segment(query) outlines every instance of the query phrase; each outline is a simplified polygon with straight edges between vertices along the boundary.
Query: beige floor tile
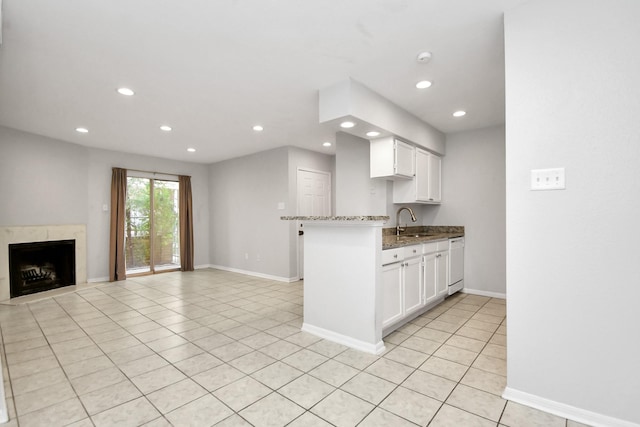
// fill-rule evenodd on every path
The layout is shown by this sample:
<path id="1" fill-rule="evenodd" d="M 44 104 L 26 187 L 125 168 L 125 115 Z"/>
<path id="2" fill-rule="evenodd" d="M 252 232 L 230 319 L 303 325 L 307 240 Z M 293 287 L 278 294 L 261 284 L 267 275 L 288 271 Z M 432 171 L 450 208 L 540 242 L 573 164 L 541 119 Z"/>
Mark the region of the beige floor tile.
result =
<path id="1" fill-rule="evenodd" d="M 233 415 L 231 416 L 216 424 L 215 423 L 215 427 L 252 427 L 250 423 L 249 423 L 243 419 L 238 415 Z"/>
<path id="2" fill-rule="evenodd" d="M 315 368 L 323 363 L 329 359 L 322 355 L 307 349 L 303 349 L 281 360 L 282 361 L 304 372 L 307 372 Z"/>
<path id="3" fill-rule="evenodd" d="M 210 350 L 211 354 L 223 361 L 228 362 L 255 351 L 251 348 L 241 343 L 235 341 L 226 345 Z"/>
<path id="4" fill-rule="evenodd" d="M 128 379 L 119 383 L 108 386 L 84 395 L 80 396 L 80 399 L 89 414 L 93 415 L 106 410 L 140 397 L 141 393 Z"/>
<path id="5" fill-rule="evenodd" d="M 206 351 L 211 351 L 215 349 L 229 344 L 234 342 L 234 340 L 222 334 L 214 333 L 213 335 L 209 335 L 203 338 L 194 341 L 194 344 Z"/>
<path id="6" fill-rule="evenodd" d="M 169 363 L 164 359 L 156 354 L 152 354 L 152 355 L 138 359 L 122 364 L 118 365 L 119 369 L 126 375 L 131 378 L 142 374 L 168 365 Z"/>
<path id="7" fill-rule="evenodd" d="M 399 346 L 424 353 L 424 354 L 429 355 L 435 352 L 442 345 L 441 343 L 420 337 L 416 335 L 412 336 L 406 340 L 402 342 Z"/>
<path id="8" fill-rule="evenodd" d="M 187 344 L 188 340 L 178 335 L 172 335 L 170 336 L 153 341 L 147 342 L 146 345 L 154 351 L 159 353 L 165 350 L 170 349 Z"/>
<path id="9" fill-rule="evenodd" d="M 75 378 L 70 380 L 73 387 L 78 395 L 82 395 L 104 387 L 124 381 L 126 378 L 122 372 L 117 367 L 111 367 L 90 374 Z"/>
<path id="10" fill-rule="evenodd" d="M 235 340 L 240 340 L 255 334 L 260 331 L 247 325 L 242 325 L 237 327 L 224 331 L 224 335 L 225 335 Z"/>
<path id="11" fill-rule="evenodd" d="M 458 335 L 486 342 L 490 339 L 493 334 L 494 333 L 474 328 L 465 325 L 459 329 L 456 333 Z"/>
<path id="12" fill-rule="evenodd" d="M 271 389 L 270 389 L 257 381 L 249 377 L 244 377 L 213 392 L 214 396 L 220 400 L 236 412 L 240 411 L 260 399 L 271 393 Z"/>
<path id="13" fill-rule="evenodd" d="M 566 424 L 566 420 L 557 416 L 547 413 L 513 402 L 509 401 L 506 405 L 500 421 L 501 424 L 511 427 L 564 427 Z"/>
<path id="14" fill-rule="evenodd" d="M 444 344 L 464 349 L 478 353 L 482 351 L 486 344 L 486 342 L 466 337 L 459 335 L 455 334 Z"/>
<path id="15" fill-rule="evenodd" d="M 365 372 L 361 372 L 341 386 L 340 389 L 348 392 L 358 397 L 375 405 L 379 404 L 384 399 L 398 386 L 393 383 L 372 375 Z"/>
<path id="16" fill-rule="evenodd" d="M 172 331 L 164 327 L 158 327 L 154 329 L 143 332 L 138 333 L 134 335 L 139 341 L 146 344 L 146 343 L 154 341 L 175 335 Z"/>
<path id="17" fill-rule="evenodd" d="M 101 349 L 107 354 L 122 350 L 127 349 L 140 344 L 139 340 L 133 336 L 127 336 L 129 337 L 120 338 L 98 344 Z"/>
<path id="18" fill-rule="evenodd" d="M 335 357 L 334 356 L 334 360 L 345 364 L 360 370 L 364 370 L 365 368 L 369 366 L 380 358 L 379 356 L 362 352 L 354 349 L 348 349 Z"/>
<path id="19" fill-rule="evenodd" d="M 484 354 L 480 354 L 477 358 L 472 365 L 472 367 L 496 374 L 506 376 L 506 362 L 505 360 L 483 355 Z"/>
<path id="20" fill-rule="evenodd" d="M 397 330 L 384 337 L 384 342 L 396 345 L 398 345 L 406 340 L 411 337 L 411 334 L 405 333 Z"/>
<path id="21" fill-rule="evenodd" d="M 253 425 L 257 427 L 277 427 L 286 425 L 306 411 L 299 406 L 287 399 L 276 393 L 272 393 L 241 411 L 240 415 L 247 420 Z"/>
<path id="22" fill-rule="evenodd" d="M 334 387 L 307 374 L 305 374 L 279 389 L 278 392 L 306 409 L 310 408 L 330 394 L 336 389 Z"/>
<path id="23" fill-rule="evenodd" d="M 455 362 L 460 364 L 467 365 L 467 366 L 471 365 L 478 356 L 478 353 L 449 345 L 444 343 L 433 355 L 437 357 Z"/>
<path id="24" fill-rule="evenodd" d="M 458 427 L 462 426 L 467 427 L 495 427 L 496 423 L 487 419 L 478 416 L 451 406 L 444 404 L 433 419 L 429 426 L 430 427 Z"/>
<path id="25" fill-rule="evenodd" d="M 260 351 L 278 360 L 280 360 L 288 356 L 301 350 L 301 347 L 289 342 L 281 340 L 260 348 L 259 352 Z"/>
<path id="26" fill-rule="evenodd" d="M 493 344 L 502 346 L 506 346 L 507 344 L 506 335 L 502 335 L 495 333 L 489 341 L 490 344 Z"/>
<path id="27" fill-rule="evenodd" d="M 289 427 L 332 427 L 332 425 L 318 417 L 310 412 L 306 412 L 286 426 Z"/>
<path id="28" fill-rule="evenodd" d="M 254 349 L 259 349 L 280 340 L 278 337 L 263 332 L 259 332 L 255 334 L 239 340 L 242 343 Z"/>
<path id="29" fill-rule="evenodd" d="M 212 335 L 217 333 L 213 330 L 205 326 L 202 326 L 197 328 L 189 330 L 184 332 L 178 333 L 181 336 L 195 343 L 197 340 L 205 338 Z"/>
<path id="30" fill-rule="evenodd" d="M 65 425 L 85 419 L 88 416 L 81 403 L 78 398 L 73 398 L 62 402 L 27 414 L 18 418 L 21 427 L 49 427 L 57 425 Z"/>
<path id="31" fill-rule="evenodd" d="M 205 371 L 222 364 L 223 362 L 208 353 L 203 353 L 196 356 L 174 363 L 174 366 L 188 376 L 192 377 L 197 374 Z"/>
<path id="32" fill-rule="evenodd" d="M 323 339 L 307 347 L 310 350 L 330 358 L 332 358 L 349 349 L 346 346 Z"/>
<path id="33" fill-rule="evenodd" d="M 442 404 L 442 402 L 424 395 L 415 391 L 402 387 L 397 387 L 380 405 L 380 407 L 401 417 L 419 425 L 424 426 L 432 419 Z"/>
<path id="34" fill-rule="evenodd" d="M 333 360 L 328 360 L 328 361 L 309 372 L 309 374 L 335 387 L 339 387 L 357 374 L 359 373 L 359 371 L 349 366 Z"/>
<path id="35" fill-rule="evenodd" d="M 99 413 L 91 417 L 96 427 L 110 427 L 115 426 L 122 427 L 137 426 L 156 419 L 161 415 L 151 404 L 145 397 L 141 397 Z"/>
<path id="36" fill-rule="evenodd" d="M 147 399 L 163 414 L 170 412 L 207 394 L 206 390 L 189 378 L 183 380 L 146 395 Z"/>
<path id="37" fill-rule="evenodd" d="M 432 356 L 418 368 L 421 370 L 427 372 L 458 382 L 469 368 L 468 366 L 464 365 L 434 356 Z"/>
<path id="38" fill-rule="evenodd" d="M 129 348 L 110 353 L 108 356 L 116 365 L 122 364 L 145 357 L 150 356 L 155 353 L 144 344 L 138 344 Z"/>
<path id="39" fill-rule="evenodd" d="M 13 395 L 16 396 L 30 392 L 62 382 L 67 382 L 67 378 L 60 366 L 49 370 L 25 376 L 12 380 Z"/>
<path id="40" fill-rule="evenodd" d="M 384 358 L 389 359 L 408 366 L 413 368 L 417 368 L 429 358 L 429 355 L 421 352 L 400 346 L 398 346 L 384 355 Z"/>
<path id="41" fill-rule="evenodd" d="M 253 351 L 253 352 L 246 354 L 231 361 L 229 364 L 239 370 L 246 374 L 250 374 L 276 362 L 276 360 L 268 356 L 263 353 L 257 351 Z"/>
<path id="42" fill-rule="evenodd" d="M 306 347 L 311 345 L 321 340 L 321 338 L 306 332 L 299 332 L 285 338 L 284 340 L 292 343 L 297 345 L 301 347 Z"/>
<path id="43" fill-rule="evenodd" d="M 381 408 L 376 408 L 357 426 L 362 427 L 387 427 L 391 426 L 396 427 L 414 427 L 417 425 Z"/>
<path id="44" fill-rule="evenodd" d="M 444 402 L 455 387 L 456 383 L 447 379 L 425 372 L 418 370 L 408 377 L 402 384 L 402 386 L 418 392 L 438 400 Z"/>
<path id="45" fill-rule="evenodd" d="M 459 384 L 453 391 L 445 403 L 474 414 L 497 422 L 499 420 L 506 403 L 505 400 L 493 394 L 463 385 Z"/>
<path id="46" fill-rule="evenodd" d="M 46 346 L 42 346 L 18 352 L 10 353 L 6 354 L 6 361 L 9 365 L 13 365 L 19 363 L 25 362 L 42 358 L 54 356 L 54 354 L 50 347 Z"/>
<path id="47" fill-rule="evenodd" d="M 414 369 L 402 364 L 387 359 L 381 358 L 365 369 L 366 372 L 396 384 L 399 384 L 405 380 L 414 370 Z"/>
<path id="48" fill-rule="evenodd" d="M 375 406 L 365 401 L 340 390 L 337 390 L 331 394 L 311 409 L 312 412 L 327 421 L 339 427 L 349 427 L 357 425 L 363 419 L 373 410 Z"/>
<path id="49" fill-rule="evenodd" d="M 147 394 L 182 380 L 186 378 L 184 374 L 171 365 L 169 365 L 131 378 L 131 380 L 140 390 L 143 394 Z"/>
<path id="50" fill-rule="evenodd" d="M 506 386 L 506 377 L 471 367 L 469 370 L 460 382 L 468 386 L 491 393 L 498 396 L 501 396 Z"/>
<path id="51" fill-rule="evenodd" d="M 251 375 L 255 379 L 274 390 L 276 390 L 304 374 L 303 372 L 279 361 L 259 370 Z"/>
<path id="52" fill-rule="evenodd" d="M 174 427 L 181 427 L 211 426 L 231 416 L 235 413 L 212 395 L 207 394 L 168 413 L 166 417 Z"/>
<path id="53" fill-rule="evenodd" d="M 76 397 L 75 393 L 69 382 L 65 380 L 39 389 L 15 396 L 14 400 L 16 411 L 19 416 L 51 406 Z"/>
<path id="54" fill-rule="evenodd" d="M 421 329 L 414 334 L 414 336 L 432 341 L 439 343 L 444 343 L 448 339 L 449 339 L 452 334 L 451 333 L 431 328 L 427 324 L 427 326 Z"/>
<path id="55" fill-rule="evenodd" d="M 4 341 L 5 347 L 5 351 L 7 354 L 24 351 L 44 346 L 48 347 L 48 343 L 44 336 L 40 335 L 36 337 L 16 342 L 10 343 Z"/>
<path id="56" fill-rule="evenodd" d="M 193 376 L 192 379 L 209 391 L 214 391 L 236 381 L 245 376 L 245 374 L 238 370 L 227 364 L 222 364 Z"/>
<path id="57" fill-rule="evenodd" d="M 99 334 L 91 335 L 91 339 L 96 343 L 100 343 L 110 341 L 115 339 L 128 337 L 132 335 L 126 330 L 122 328 L 117 328 L 112 330 L 105 332 Z"/>
<path id="58" fill-rule="evenodd" d="M 481 353 L 483 355 L 497 358 L 501 359 L 506 360 L 507 355 L 506 352 L 506 347 L 489 343 L 484 349 Z"/>
<path id="59" fill-rule="evenodd" d="M 14 379 L 39 373 L 59 367 L 57 359 L 53 355 L 42 358 L 18 363 L 9 366 L 9 370 L 11 379 Z"/>

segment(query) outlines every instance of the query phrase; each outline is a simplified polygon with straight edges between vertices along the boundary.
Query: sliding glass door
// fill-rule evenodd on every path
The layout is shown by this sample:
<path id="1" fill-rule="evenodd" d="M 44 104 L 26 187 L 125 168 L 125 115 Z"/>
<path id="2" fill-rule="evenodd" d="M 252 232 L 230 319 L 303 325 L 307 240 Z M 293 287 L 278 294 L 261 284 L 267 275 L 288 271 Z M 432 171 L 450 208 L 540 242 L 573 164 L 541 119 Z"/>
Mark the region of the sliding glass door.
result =
<path id="1" fill-rule="evenodd" d="M 174 181 L 128 176 L 127 181 L 127 195 L 125 215 L 125 230 L 126 274 L 151 273 L 161 271 L 180 269 L 179 224 L 179 183 Z"/>

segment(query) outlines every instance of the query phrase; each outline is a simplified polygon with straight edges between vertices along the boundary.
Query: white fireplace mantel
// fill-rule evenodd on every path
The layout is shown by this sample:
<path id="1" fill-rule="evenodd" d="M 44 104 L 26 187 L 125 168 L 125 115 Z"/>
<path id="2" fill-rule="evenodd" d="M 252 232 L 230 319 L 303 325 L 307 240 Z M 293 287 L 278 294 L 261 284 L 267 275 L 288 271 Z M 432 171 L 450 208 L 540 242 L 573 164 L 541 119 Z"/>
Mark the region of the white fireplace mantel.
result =
<path id="1" fill-rule="evenodd" d="M 53 225 L 0 227 L 0 301 L 6 301 L 10 299 L 9 253 L 8 244 L 65 240 L 75 240 L 76 285 L 86 283 L 87 279 L 86 254 L 86 225 L 81 224 L 79 225 Z"/>

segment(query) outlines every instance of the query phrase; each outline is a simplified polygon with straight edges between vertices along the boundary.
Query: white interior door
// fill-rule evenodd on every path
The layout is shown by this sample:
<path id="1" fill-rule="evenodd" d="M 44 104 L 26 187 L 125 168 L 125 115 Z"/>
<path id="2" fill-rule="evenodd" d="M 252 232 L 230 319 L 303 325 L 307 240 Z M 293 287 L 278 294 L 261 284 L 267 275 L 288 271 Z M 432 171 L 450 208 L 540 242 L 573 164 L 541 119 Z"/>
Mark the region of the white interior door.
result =
<path id="1" fill-rule="evenodd" d="M 298 169 L 297 174 L 297 214 L 300 216 L 331 216 L 331 174 L 327 172 L 302 169 Z M 301 279 L 304 277 L 304 232 L 302 223 L 298 221 L 298 272 Z"/>

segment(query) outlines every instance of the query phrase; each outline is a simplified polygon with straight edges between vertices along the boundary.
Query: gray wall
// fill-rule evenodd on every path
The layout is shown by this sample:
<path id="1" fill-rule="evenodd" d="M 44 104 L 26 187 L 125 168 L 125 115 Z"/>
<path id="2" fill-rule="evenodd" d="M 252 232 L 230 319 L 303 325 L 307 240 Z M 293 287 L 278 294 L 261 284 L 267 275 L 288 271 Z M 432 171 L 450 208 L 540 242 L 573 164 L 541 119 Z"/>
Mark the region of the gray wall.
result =
<path id="1" fill-rule="evenodd" d="M 0 225 L 7 226 L 30 225 L 87 224 L 88 170 L 88 149 L 75 145 L 3 127 L 0 127 L 0 199 L 2 203 L 0 210 Z"/>
<path id="2" fill-rule="evenodd" d="M 587 411 L 640 425 L 639 394 L 640 387 L 638 331 L 640 326 L 638 263 L 638 238 L 640 234 L 640 124 L 640 56 L 638 52 L 640 4 L 637 0 L 602 2 L 575 0 L 536 0 L 505 13 L 506 68 L 506 161 L 507 235 L 508 387 L 516 396 L 557 409 Z M 529 191 L 531 169 L 562 167 L 566 168 L 566 191 Z M 623 425 L 604 419 L 599 425 Z"/>
<path id="3" fill-rule="evenodd" d="M 447 155 L 443 158 L 442 169 L 443 200 L 440 206 L 424 206 L 423 211 L 423 224 L 428 225 L 465 225 L 465 288 L 481 294 L 504 297 L 506 292 L 505 179 L 505 135 L 503 125 L 484 129 L 447 135 Z"/>
<path id="4" fill-rule="evenodd" d="M 41 136 L 0 127 L 0 178 L 4 184 L 0 189 L 0 200 L 4 201 L 0 214 L 0 226 L 33 225 L 87 224 L 87 276 L 89 280 L 108 279 L 109 211 L 102 211 L 103 204 L 110 205 L 111 167 L 118 167 L 156 171 L 174 174 L 191 175 L 193 193 L 195 265 L 209 264 L 208 234 L 209 230 L 208 215 L 207 167 L 202 165 L 89 148 Z"/>
<path id="5" fill-rule="evenodd" d="M 338 216 L 359 215 L 386 215 L 388 210 L 387 199 L 387 181 L 380 179 L 374 179 L 370 178 L 369 141 L 343 132 L 337 132 L 336 137 L 336 207 L 335 211 Z"/>
<path id="6" fill-rule="evenodd" d="M 290 245 L 291 223 L 279 219 L 283 215 L 295 214 L 295 209 L 289 201 L 289 189 L 288 146 L 276 149 L 213 164 L 209 166 L 210 218 L 210 244 L 211 264 L 233 269 L 286 279 L 293 278 L 290 262 Z M 284 201 L 286 210 L 277 210 L 277 204 Z"/>

